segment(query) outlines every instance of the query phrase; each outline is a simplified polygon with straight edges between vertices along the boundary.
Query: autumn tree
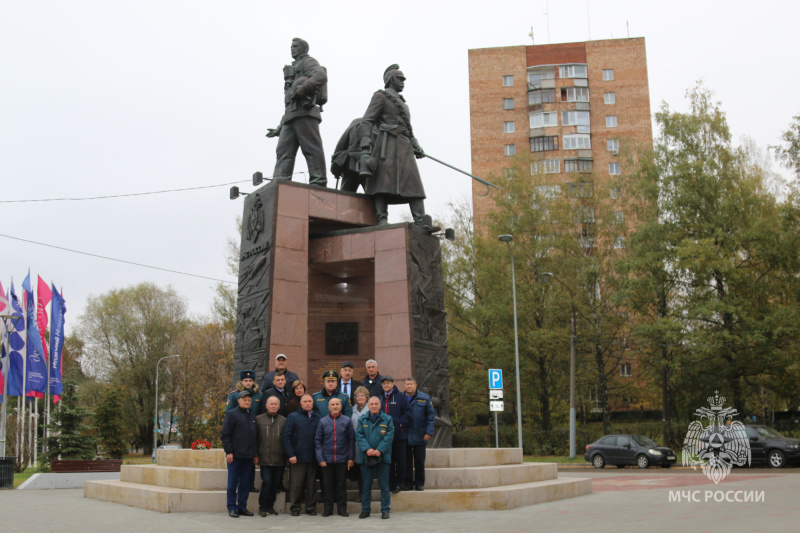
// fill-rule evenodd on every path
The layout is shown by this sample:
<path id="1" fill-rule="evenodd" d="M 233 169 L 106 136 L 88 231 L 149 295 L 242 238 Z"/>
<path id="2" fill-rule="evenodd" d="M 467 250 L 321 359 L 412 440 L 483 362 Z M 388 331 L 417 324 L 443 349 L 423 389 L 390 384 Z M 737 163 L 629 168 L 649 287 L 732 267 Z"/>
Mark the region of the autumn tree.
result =
<path id="1" fill-rule="evenodd" d="M 128 288 L 112 290 L 102 295 L 89 298 L 85 312 L 79 319 L 78 335 L 83 343 L 82 366 L 88 373 L 116 386 L 121 394 L 123 407 L 120 414 L 127 431 L 144 445 L 144 454 L 152 453 L 153 417 L 154 409 L 156 364 L 159 359 L 171 354 L 171 350 L 188 323 L 186 315 L 186 303 L 171 287 L 161 288 L 151 283 L 143 283 Z"/>

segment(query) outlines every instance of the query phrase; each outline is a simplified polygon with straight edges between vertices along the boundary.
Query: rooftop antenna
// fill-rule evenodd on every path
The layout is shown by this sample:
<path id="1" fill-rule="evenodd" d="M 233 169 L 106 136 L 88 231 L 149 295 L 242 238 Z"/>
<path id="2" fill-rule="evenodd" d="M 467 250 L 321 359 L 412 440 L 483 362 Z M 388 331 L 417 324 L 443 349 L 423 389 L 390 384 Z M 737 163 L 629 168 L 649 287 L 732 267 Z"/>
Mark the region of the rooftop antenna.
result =
<path id="1" fill-rule="evenodd" d="M 589 4 L 589 0 L 586 0 L 587 12 L 587 21 L 589 37 L 589 41 L 591 41 L 591 30 L 590 17 Z"/>
<path id="2" fill-rule="evenodd" d="M 627 37 L 630 38 L 629 27 L 629 23 L 626 19 L 626 21 Z"/>
<path id="3" fill-rule="evenodd" d="M 534 36 L 533 28 L 531 25 L 531 30 L 529 34 L 528 34 L 529 36 L 532 40 L 532 45 L 535 45 Z"/>
<path id="4" fill-rule="evenodd" d="M 547 19 L 548 42 L 548 44 L 551 44 L 550 34 L 549 19 L 549 0 L 547 0 L 546 4 L 546 8 L 547 10 L 544 14 L 546 15 Z"/>

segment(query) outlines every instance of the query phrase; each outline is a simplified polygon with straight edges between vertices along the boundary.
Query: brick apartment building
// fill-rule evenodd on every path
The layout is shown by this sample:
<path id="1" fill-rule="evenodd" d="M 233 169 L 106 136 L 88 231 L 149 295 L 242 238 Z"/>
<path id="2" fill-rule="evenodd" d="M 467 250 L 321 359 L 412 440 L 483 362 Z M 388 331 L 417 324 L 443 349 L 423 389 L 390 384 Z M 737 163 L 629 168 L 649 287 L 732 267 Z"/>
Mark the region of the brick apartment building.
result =
<path id="1" fill-rule="evenodd" d="M 549 184 L 562 186 L 576 180 L 576 173 L 592 173 L 598 190 L 603 190 L 609 202 L 623 201 L 612 190 L 602 187 L 604 181 L 626 171 L 624 162 L 618 154 L 627 143 L 653 145 L 647 68 L 644 37 L 546 45 L 518 46 L 469 50 L 469 65 L 472 172 L 479 176 L 502 176 L 515 162 L 512 157 L 531 153 L 531 173 L 545 174 Z M 481 196 L 487 191 L 483 185 L 473 181 L 473 214 L 476 233 L 484 233 L 486 215 L 493 207 L 492 195 Z M 644 386 L 635 363 L 620 364 L 620 379 L 633 378 L 637 388 Z M 619 397 L 611 400 L 614 411 L 644 407 L 639 399 Z"/>
<path id="2" fill-rule="evenodd" d="M 546 45 L 518 46 L 469 50 L 470 110 L 472 158 L 472 172 L 479 176 L 499 175 L 510 166 L 508 158 L 529 152 L 541 172 L 552 175 L 552 184 L 564 184 L 577 172 L 593 172 L 596 182 L 625 171 L 618 155 L 620 146 L 628 142 L 652 144 L 649 91 L 644 37 Z M 473 206 L 476 231 L 480 231 L 484 216 L 493 206 L 491 196 L 481 196 L 486 188 L 473 181 Z"/>

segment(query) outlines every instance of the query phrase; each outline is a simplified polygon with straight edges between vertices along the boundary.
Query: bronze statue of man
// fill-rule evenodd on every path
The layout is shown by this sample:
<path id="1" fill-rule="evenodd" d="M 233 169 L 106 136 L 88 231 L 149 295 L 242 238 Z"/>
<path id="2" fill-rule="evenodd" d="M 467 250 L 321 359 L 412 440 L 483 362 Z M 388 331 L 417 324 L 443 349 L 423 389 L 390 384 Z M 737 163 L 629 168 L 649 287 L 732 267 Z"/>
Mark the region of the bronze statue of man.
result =
<path id="1" fill-rule="evenodd" d="M 375 92 L 359 127 L 358 135 L 360 139 L 361 157 L 358 167 L 360 176 L 367 179 L 364 187 L 365 193 L 373 197 L 378 225 L 388 224 L 388 204 L 408 203 L 415 224 L 422 226 L 425 213 L 424 204 L 425 194 L 416 160 L 425 156 L 414 135 L 411 125 L 409 109 L 401 93 L 404 88 L 405 76 L 395 63 L 387 68 L 383 76 L 386 89 Z"/>
<path id="2" fill-rule="evenodd" d="M 319 129 L 322 107 L 327 101 L 327 71 L 315 59 L 308 55 L 309 45 L 304 39 L 294 38 L 291 45 L 292 64 L 284 66 L 284 92 L 285 112 L 278 127 L 268 130 L 267 137 L 279 136 L 276 150 L 277 158 L 273 178 L 291 180 L 298 148 L 302 150 L 307 162 L 310 184 L 325 187 L 327 184 L 325 158 Z"/>

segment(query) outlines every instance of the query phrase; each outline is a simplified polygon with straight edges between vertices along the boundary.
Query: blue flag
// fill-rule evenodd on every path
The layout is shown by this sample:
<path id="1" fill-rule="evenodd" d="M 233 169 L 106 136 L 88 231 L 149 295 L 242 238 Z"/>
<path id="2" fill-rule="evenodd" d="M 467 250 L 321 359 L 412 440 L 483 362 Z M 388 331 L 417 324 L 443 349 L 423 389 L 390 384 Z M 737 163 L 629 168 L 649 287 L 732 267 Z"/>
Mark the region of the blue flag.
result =
<path id="1" fill-rule="evenodd" d="M 63 377 L 62 358 L 62 354 L 64 339 L 64 325 L 66 309 L 65 301 L 53 284 L 52 288 L 53 298 L 51 304 L 51 320 L 49 377 L 50 381 L 50 393 L 53 397 L 53 403 L 57 403 L 63 391 L 62 375 Z"/>
<path id="2" fill-rule="evenodd" d="M 18 318 L 8 320 L 8 343 L 10 348 L 10 352 L 7 356 L 9 368 L 6 374 L 8 382 L 7 385 L 7 392 L 8 396 L 23 396 L 22 388 L 23 386 L 23 356 L 26 344 L 25 339 L 26 334 L 24 317 L 22 308 L 17 297 L 14 286 L 13 280 L 10 287 L 10 298 L 11 314 Z"/>
<path id="3" fill-rule="evenodd" d="M 27 358 L 26 371 L 26 395 L 39 397 L 43 397 L 47 386 L 47 366 L 36 319 L 36 306 L 30 282 L 30 274 L 28 274 L 22 285 L 26 292 L 26 313 L 27 331 L 26 354 Z"/>

